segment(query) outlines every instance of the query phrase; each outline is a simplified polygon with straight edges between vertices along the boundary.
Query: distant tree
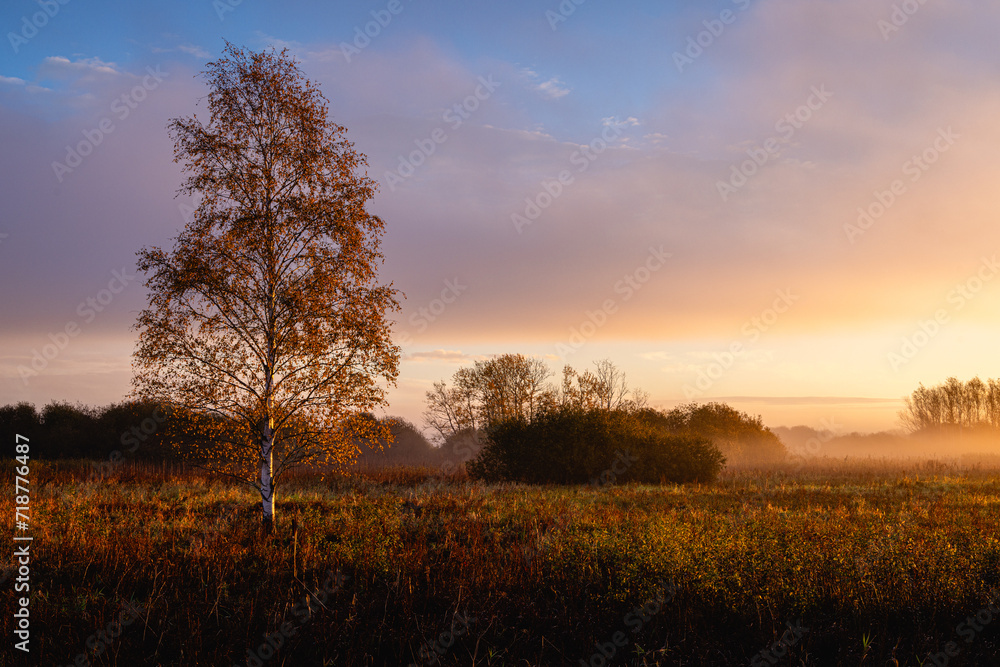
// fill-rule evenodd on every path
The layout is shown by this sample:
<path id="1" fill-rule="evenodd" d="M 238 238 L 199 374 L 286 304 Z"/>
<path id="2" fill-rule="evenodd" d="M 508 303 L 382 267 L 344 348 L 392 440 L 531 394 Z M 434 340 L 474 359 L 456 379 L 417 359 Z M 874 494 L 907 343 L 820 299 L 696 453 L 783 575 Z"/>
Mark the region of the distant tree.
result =
<path id="1" fill-rule="evenodd" d="M 898 414 L 904 427 L 912 433 L 925 433 L 964 429 L 1000 429 L 1000 380 L 989 379 L 985 383 L 977 376 L 964 383 L 952 376 L 939 386 L 926 387 L 921 383 L 908 397 L 904 397 L 904 409 Z"/>
<path id="2" fill-rule="evenodd" d="M 559 403 L 587 409 L 603 409 L 607 410 L 628 409 L 641 409 L 647 405 L 648 395 L 643 391 L 629 388 L 625 373 L 619 369 L 608 358 L 595 362 L 595 371 L 586 370 L 581 374 L 568 365 L 564 366 Z"/>
<path id="3" fill-rule="evenodd" d="M 441 439 L 445 440 L 457 433 L 468 431 L 474 432 L 478 430 L 480 417 L 480 392 L 477 376 L 473 368 L 461 368 L 453 376 L 453 387 L 448 387 L 444 381 L 434 383 L 433 390 L 426 393 L 427 409 L 423 414 L 426 425 L 435 431 Z"/>
<path id="4" fill-rule="evenodd" d="M 917 389 L 912 392 L 910 396 L 904 398 L 905 409 L 899 412 L 899 417 L 901 422 L 908 431 L 915 432 L 927 429 L 940 424 L 941 420 L 940 409 L 935 392 L 928 390 L 921 382 Z"/>
<path id="5" fill-rule="evenodd" d="M 518 354 L 506 354 L 484 361 L 476 362 L 474 371 L 479 391 L 480 422 L 485 425 L 513 418 L 529 419 L 546 399 L 547 388 L 544 382 L 552 373 L 543 361 Z"/>
<path id="6" fill-rule="evenodd" d="M 99 427 L 99 410 L 80 404 L 73 405 L 65 402 L 52 402 L 44 407 L 40 416 L 44 427 L 44 443 L 38 448 L 51 458 L 76 458 L 99 457 L 106 454 L 112 448 L 106 434 L 102 433 Z"/>
<path id="7" fill-rule="evenodd" d="M 183 415 L 174 413 L 161 404 L 150 401 L 124 401 L 101 408 L 99 420 L 102 430 L 107 434 L 110 445 L 113 447 L 111 455 L 115 457 L 162 461 L 177 458 L 177 452 L 173 451 L 166 436 L 169 431 L 168 419 L 177 427 L 183 419 Z M 174 428 L 182 432 L 186 429 Z"/>
<path id="8" fill-rule="evenodd" d="M 595 362 L 595 370 L 579 373 L 567 364 L 564 368 L 560 387 L 556 387 L 545 381 L 553 374 L 544 361 L 519 354 L 503 354 L 458 370 L 454 375 L 450 386 L 444 382 L 435 383 L 432 390 L 426 393 L 427 408 L 423 415 L 426 425 L 435 431 L 441 440 L 446 440 L 461 432 L 475 440 L 478 433 L 493 423 L 519 418 L 529 421 L 539 412 L 548 411 L 558 405 L 583 409 L 636 410 L 646 406 L 646 393 L 630 387 L 625 374 L 607 359 Z"/>
<path id="9" fill-rule="evenodd" d="M 482 449 L 484 444 L 479 432 L 472 429 L 466 429 L 455 432 L 445 439 L 440 448 L 443 464 L 443 469 L 447 472 L 454 470 L 474 459 Z"/>
<path id="10" fill-rule="evenodd" d="M 390 436 L 379 440 L 374 448 L 362 443 L 358 445 L 359 455 L 354 464 L 360 466 L 376 467 L 397 466 L 437 466 L 443 459 L 441 450 L 431 444 L 418 428 L 408 421 L 399 417 L 388 417 L 381 420 Z"/>
<path id="11" fill-rule="evenodd" d="M 15 434 L 28 438 L 30 443 L 41 445 L 42 441 L 39 436 L 42 426 L 41 417 L 33 404 L 26 402 L 19 403 L 0 407 L 0 430 L 9 443 L 15 443 Z M 13 446 L 8 446 L 7 450 L 12 457 L 14 453 Z M 33 447 L 32 452 L 37 450 Z"/>
<path id="12" fill-rule="evenodd" d="M 294 466 L 310 463 L 342 463 L 355 455 L 355 434 L 341 426 L 348 417 L 386 402 L 380 379 L 392 384 L 397 374 L 399 348 L 392 344 L 385 312 L 398 309 L 396 289 L 376 283 L 384 221 L 366 211 L 366 202 L 374 196 L 376 182 L 358 173 L 367 162 L 344 137 L 345 129 L 329 120 L 326 100 L 285 51 L 247 52 L 228 43 L 222 58 L 207 65 L 209 123 L 204 124 L 196 117 L 175 119 L 170 123 L 176 158 L 190 175 L 180 191 L 201 197 L 200 205 L 169 253 L 154 247 L 139 251 L 138 268 L 148 275 L 149 305 L 138 317 L 139 342 L 135 354 L 134 396 L 215 417 L 198 422 L 200 445 L 190 453 L 204 466 L 252 485 L 261 495 L 265 528 L 270 530 L 275 514 L 275 491 L 284 473 Z M 372 422 L 372 437 L 385 434 L 377 422 Z"/>
<path id="13" fill-rule="evenodd" d="M 518 354 L 504 354 L 485 360 L 476 362 L 472 368 L 459 369 L 453 377 L 453 386 L 449 387 L 443 382 L 435 383 L 433 390 L 426 393 L 427 409 L 424 414 L 425 421 L 443 440 L 463 431 L 477 431 L 491 423 L 517 417 L 528 419 L 543 405 L 551 402 L 554 390 L 544 382 L 552 374 L 543 361 Z"/>
<path id="14" fill-rule="evenodd" d="M 715 444 L 731 463 L 766 463 L 781 460 L 787 453 L 780 439 L 764 425 L 762 419 L 737 410 L 724 403 L 710 402 L 702 405 L 694 403 L 679 406 L 665 413 L 646 409 L 641 414 L 653 423 L 661 423 L 670 433 L 695 435 L 706 438 Z"/>

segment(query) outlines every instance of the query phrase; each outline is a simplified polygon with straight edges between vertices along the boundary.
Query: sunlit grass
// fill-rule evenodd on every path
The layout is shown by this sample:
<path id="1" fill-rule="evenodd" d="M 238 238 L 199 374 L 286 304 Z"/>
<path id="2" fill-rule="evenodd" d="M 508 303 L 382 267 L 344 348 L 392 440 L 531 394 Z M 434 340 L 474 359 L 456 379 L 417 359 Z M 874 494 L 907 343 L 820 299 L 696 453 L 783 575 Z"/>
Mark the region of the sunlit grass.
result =
<path id="1" fill-rule="evenodd" d="M 677 585 L 676 597 L 628 639 L 645 651 L 649 663 L 745 664 L 779 637 L 787 623 L 801 618 L 810 631 L 791 651 L 785 664 L 858 664 L 863 653 L 874 663 L 914 664 L 956 637 L 955 624 L 982 608 L 1000 582 L 1000 475 L 993 471 L 906 464 L 826 462 L 798 470 L 728 471 L 716 485 L 575 487 L 476 484 L 419 470 L 372 472 L 358 477 L 300 476 L 279 492 L 278 529 L 273 538 L 260 535 L 256 492 L 191 473 L 124 468 L 114 478 L 87 482 L 85 465 L 33 463 L 33 659 L 64 665 L 86 649 L 87 637 L 118 613 L 124 599 L 148 606 L 148 616 L 122 632 L 111 651 L 88 658 L 94 664 L 244 664 L 245 652 L 291 617 L 292 605 L 333 571 L 344 572 L 348 581 L 287 643 L 269 664 L 406 664 L 420 661 L 419 648 L 461 612 L 477 619 L 440 660 L 445 664 L 577 664 L 622 626 L 627 611 L 651 598 L 665 581 Z M 962 655 L 988 655 L 997 648 L 996 628 L 987 629 Z M 5 496 L 3 509 L 13 514 L 12 498 Z"/>

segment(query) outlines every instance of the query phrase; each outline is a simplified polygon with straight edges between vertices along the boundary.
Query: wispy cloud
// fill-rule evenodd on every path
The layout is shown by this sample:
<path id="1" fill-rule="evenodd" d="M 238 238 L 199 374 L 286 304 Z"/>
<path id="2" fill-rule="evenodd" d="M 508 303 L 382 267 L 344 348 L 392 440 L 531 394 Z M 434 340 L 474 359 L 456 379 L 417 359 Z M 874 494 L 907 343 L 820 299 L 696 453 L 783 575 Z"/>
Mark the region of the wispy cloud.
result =
<path id="1" fill-rule="evenodd" d="M 546 80 L 542 81 L 542 77 L 534 70 L 527 68 L 523 68 L 520 73 L 527 79 L 529 88 L 537 92 L 550 99 L 559 99 L 569 94 L 571 90 L 565 83 L 560 80 L 558 76 L 553 76 Z"/>
<path id="2" fill-rule="evenodd" d="M 413 353 L 406 356 L 404 360 L 418 362 L 468 363 L 486 358 L 480 355 L 472 355 L 464 353 L 458 350 L 452 350 L 438 349 L 430 351 Z"/>
<path id="3" fill-rule="evenodd" d="M 640 121 L 635 117 L 631 116 L 621 119 L 616 116 L 611 116 L 602 119 L 602 124 L 607 127 L 633 127 L 641 125 Z"/>
<path id="4" fill-rule="evenodd" d="M 151 46 L 150 49 L 152 53 L 166 53 L 181 52 L 199 58 L 208 58 L 211 54 L 205 49 L 197 45 L 188 42 L 184 42 L 171 47 Z"/>
<path id="5" fill-rule="evenodd" d="M 570 93 L 570 89 L 563 84 L 556 76 L 550 79 L 537 85 L 536 89 L 552 99 L 559 99 Z"/>
<path id="6" fill-rule="evenodd" d="M 115 63 L 103 61 L 96 57 L 73 60 L 62 56 L 49 56 L 43 60 L 39 69 L 40 74 L 44 77 L 59 79 L 74 78 L 84 76 L 103 75 L 116 76 L 122 73 Z"/>
<path id="7" fill-rule="evenodd" d="M 286 48 L 293 53 L 300 53 L 304 50 L 304 46 L 303 42 L 295 40 L 286 40 L 266 34 L 265 32 L 257 30 L 255 34 L 256 40 L 262 45 L 268 47 L 273 47 L 279 51 Z"/>
<path id="8" fill-rule="evenodd" d="M 208 58 L 211 54 L 206 50 L 196 45 L 188 43 L 185 43 L 178 45 L 177 50 L 188 54 L 198 58 Z"/>

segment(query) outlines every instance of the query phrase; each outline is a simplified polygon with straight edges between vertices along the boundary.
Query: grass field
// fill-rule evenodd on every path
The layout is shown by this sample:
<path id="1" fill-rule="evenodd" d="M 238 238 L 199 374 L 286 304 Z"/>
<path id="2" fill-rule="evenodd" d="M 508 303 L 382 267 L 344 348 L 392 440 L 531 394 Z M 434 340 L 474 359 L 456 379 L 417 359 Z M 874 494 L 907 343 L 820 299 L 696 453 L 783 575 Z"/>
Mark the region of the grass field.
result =
<path id="1" fill-rule="evenodd" d="M 101 481 L 87 481 L 88 463 L 31 461 L 31 664 L 58 665 L 655 665 L 990 665 L 1000 660 L 1000 471 L 934 463 L 816 462 L 802 469 L 728 470 L 719 483 L 708 486 L 486 486 L 415 469 L 374 472 L 355 477 L 300 475 L 279 491 L 278 530 L 266 538 L 259 531 L 259 499 L 253 492 L 194 473 L 125 463 Z M 5 610 L 14 607 L 8 560 L 4 586 Z M 3 495 L 4 513 L 14 515 L 13 493 Z M 13 638 L 13 618 L 4 614 L 4 637 Z"/>

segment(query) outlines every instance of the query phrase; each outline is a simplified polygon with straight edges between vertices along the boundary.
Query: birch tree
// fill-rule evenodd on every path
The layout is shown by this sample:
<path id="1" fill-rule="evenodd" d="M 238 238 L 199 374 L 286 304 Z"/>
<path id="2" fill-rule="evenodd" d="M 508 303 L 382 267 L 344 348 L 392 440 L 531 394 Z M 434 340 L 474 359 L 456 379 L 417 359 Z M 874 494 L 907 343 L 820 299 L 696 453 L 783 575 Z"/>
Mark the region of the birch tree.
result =
<path id="1" fill-rule="evenodd" d="M 182 162 L 188 176 L 179 192 L 200 198 L 200 204 L 169 252 L 153 246 L 139 251 L 138 268 L 147 275 L 148 304 L 134 325 L 140 336 L 134 356 L 133 395 L 188 409 L 201 415 L 195 458 L 207 468 L 241 479 L 261 492 L 264 527 L 270 531 L 275 517 L 276 488 L 289 468 L 310 463 L 345 463 L 357 455 L 357 426 L 377 430 L 379 421 L 352 418 L 385 402 L 385 386 L 395 384 L 400 349 L 392 343 L 386 313 L 399 309 L 395 288 L 377 282 L 383 221 L 365 210 L 377 186 L 364 172 L 366 160 L 345 137 L 346 129 L 328 119 L 328 102 L 286 51 L 247 52 L 228 43 L 222 57 L 206 66 L 208 122 L 195 117 L 175 118 L 169 124 L 176 162 Z M 385 437 L 386 433 L 361 433 L 367 437 Z"/>

